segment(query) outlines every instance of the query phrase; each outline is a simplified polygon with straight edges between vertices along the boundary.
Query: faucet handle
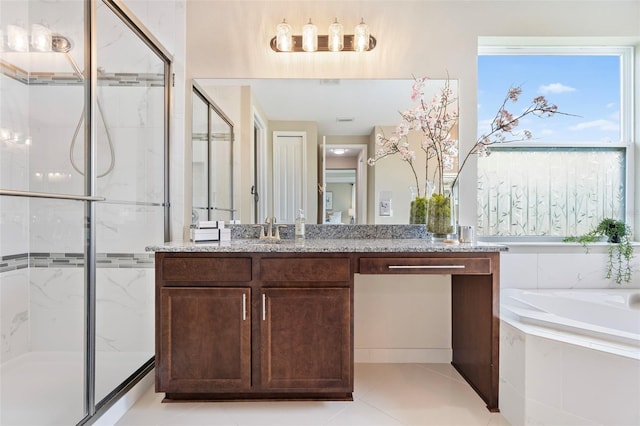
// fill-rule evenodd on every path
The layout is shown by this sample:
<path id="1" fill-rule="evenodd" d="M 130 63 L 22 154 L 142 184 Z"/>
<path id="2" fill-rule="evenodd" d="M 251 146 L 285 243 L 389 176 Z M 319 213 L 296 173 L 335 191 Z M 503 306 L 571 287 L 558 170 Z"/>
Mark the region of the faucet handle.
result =
<path id="1" fill-rule="evenodd" d="M 258 225 L 253 225 L 254 228 L 260 228 L 259 235 L 259 239 L 263 239 L 266 238 L 266 234 L 265 227 L 261 224 L 256 224 Z"/>
<path id="2" fill-rule="evenodd" d="M 275 231 L 275 239 L 279 240 L 280 238 L 280 234 L 279 229 L 282 228 L 287 228 L 287 225 L 281 224 L 283 225 L 277 225 Z"/>

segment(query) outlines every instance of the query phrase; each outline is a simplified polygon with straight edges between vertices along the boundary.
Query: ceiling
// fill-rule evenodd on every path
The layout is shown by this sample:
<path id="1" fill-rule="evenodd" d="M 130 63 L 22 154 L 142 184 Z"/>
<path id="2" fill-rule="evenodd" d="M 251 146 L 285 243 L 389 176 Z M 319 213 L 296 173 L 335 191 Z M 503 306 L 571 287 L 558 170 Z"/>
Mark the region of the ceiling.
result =
<path id="1" fill-rule="evenodd" d="M 250 85 L 255 98 L 269 120 L 302 121 L 317 121 L 319 136 L 358 135 L 370 135 L 374 125 L 383 125 L 396 126 L 400 120 L 400 112 L 412 106 L 410 99 L 412 80 L 394 79 L 390 80 L 370 79 L 198 79 L 198 84 L 205 90 L 210 86 L 243 86 Z"/>

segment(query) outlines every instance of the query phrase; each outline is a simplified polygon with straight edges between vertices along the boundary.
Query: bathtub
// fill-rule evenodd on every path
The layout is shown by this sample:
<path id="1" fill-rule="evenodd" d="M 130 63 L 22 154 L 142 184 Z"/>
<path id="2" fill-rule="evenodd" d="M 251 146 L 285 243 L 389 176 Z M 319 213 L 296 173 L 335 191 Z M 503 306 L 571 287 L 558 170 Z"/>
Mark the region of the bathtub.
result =
<path id="1" fill-rule="evenodd" d="M 640 289 L 566 290 L 530 290 L 504 289 L 501 293 L 501 317 L 508 322 L 514 322 L 527 331 L 579 345 L 595 348 L 640 360 Z"/>
<path id="2" fill-rule="evenodd" d="M 503 289 L 501 293 L 500 395 L 499 404 L 502 413 L 512 425 L 530 424 L 543 425 L 574 424 L 640 425 L 640 352 L 640 289 L 531 290 Z"/>

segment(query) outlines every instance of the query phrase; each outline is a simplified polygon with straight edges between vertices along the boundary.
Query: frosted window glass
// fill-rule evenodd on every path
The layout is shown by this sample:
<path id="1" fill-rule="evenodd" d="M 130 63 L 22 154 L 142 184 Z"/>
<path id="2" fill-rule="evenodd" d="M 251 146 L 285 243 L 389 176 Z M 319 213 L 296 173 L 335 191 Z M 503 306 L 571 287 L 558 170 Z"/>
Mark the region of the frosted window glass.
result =
<path id="1" fill-rule="evenodd" d="M 493 149 L 490 156 L 478 159 L 478 234 L 484 236 L 555 236 L 580 235 L 590 231 L 604 216 L 624 220 L 624 185 L 625 165 L 624 150 L 600 148 L 550 149 L 521 148 L 513 149 Z"/>

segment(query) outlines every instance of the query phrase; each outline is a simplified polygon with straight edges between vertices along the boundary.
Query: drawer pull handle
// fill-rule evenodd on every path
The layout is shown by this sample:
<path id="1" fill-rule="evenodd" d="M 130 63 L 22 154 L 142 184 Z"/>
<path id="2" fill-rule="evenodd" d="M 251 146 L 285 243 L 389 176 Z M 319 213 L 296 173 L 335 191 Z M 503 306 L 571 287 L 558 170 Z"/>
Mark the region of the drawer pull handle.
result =
<path id="1" fill-rule="evenodd" d="M 242 298 L 242 317 L 243 321 L 246 321 L 247 314 L 246 303 L 246 294 L 243 293 Z"/>
<path id="2" fill-rule="evenodd" d="M 266 321 L 266 296 L 263 292 L 262 297 L 262 320 L 265 321 Z"/>
<path id="3" fill-rule="evenodd" d="M 415 266 L 407 265 L 388 265 L 388 269 L 464 269 L 466 265 L 413 265 Z"/>

